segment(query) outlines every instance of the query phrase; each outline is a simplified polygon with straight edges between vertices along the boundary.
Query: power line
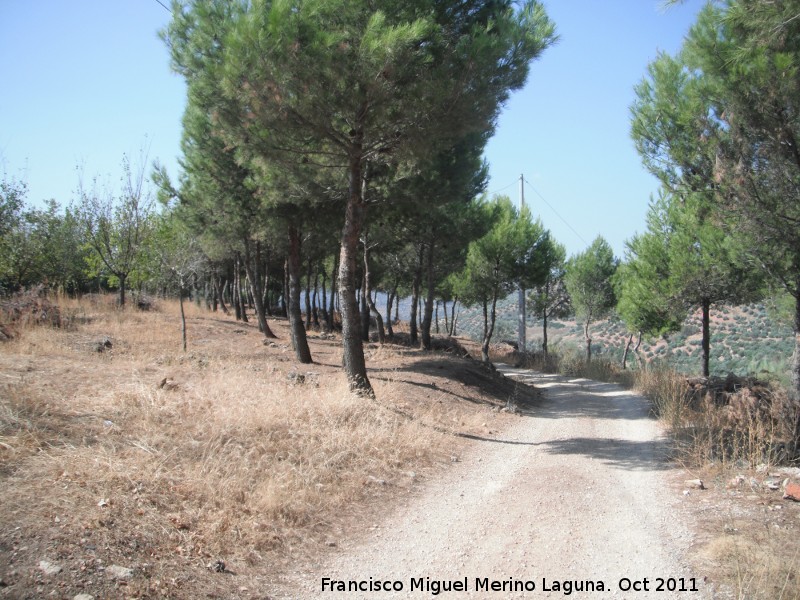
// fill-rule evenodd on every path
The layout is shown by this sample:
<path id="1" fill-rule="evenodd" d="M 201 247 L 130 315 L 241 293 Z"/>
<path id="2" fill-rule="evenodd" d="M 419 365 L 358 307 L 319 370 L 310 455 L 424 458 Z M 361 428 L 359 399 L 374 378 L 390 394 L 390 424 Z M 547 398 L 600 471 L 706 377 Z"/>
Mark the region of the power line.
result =
<path id="1" fill-rule="evenodd" d="M 517 184 L 519 179 L 515 179 L 513 182 L 506 186 L 489 193 L 490 194 L 487 195 L 492 196 L 506 190 L 511 187 Z"/>
<path id="2" fill-rule="evenodd" d="M 525 180 L 525 181 L 536 194 L 553 212 L 588 248 L 589 244 L 552 206 L 547 201 L 532 185 L 529 181 Z"/>
<path id="3" fill-rule="evenodd" d="M 172 10 L 164 4 L 160 1 L 162 0 L 154 0 L 166 10 L 171 13 L 172 13 Z"/>

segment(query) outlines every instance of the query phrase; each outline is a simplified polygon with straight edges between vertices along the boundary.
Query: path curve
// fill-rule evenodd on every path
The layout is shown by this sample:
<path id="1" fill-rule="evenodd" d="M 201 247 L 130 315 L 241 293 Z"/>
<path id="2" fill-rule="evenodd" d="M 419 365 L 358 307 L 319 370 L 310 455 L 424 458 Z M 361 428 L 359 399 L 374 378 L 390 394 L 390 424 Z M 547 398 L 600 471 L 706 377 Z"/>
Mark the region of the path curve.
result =
<path id="1" fill-rule="evenodd" d="M 646 400 L 615 385 L 497 366 L 507 375 L 534 385 L 545 393 L 543 403 L 502 433 L 502 443 L 476 442 L 454 467 L 380 527 L 370 540 L 351 546 L 341 540 L 334 556 L 305 573 L 296 573 L 289 598 L 566 598 L 697 599 L 710 597 L 700 577 L 693 581 L 684 557 L 692 538 L 680 514 L 681 490 L 674 485 L 677 476 L 665 459 L 666 441 L 657 422 L 649 418 Z M 338 582 L 323 586 L 323 580 L 354 582 L 364 591 L 337 592 Z M 393 582 L 394 591 L 375 591 L 376 582 Z M 679 592 L 682 581 L 687 591 L 696 582 L 697 591 Z M 664 580 L 662 592 L 657 590 L 659 578 Z M 455 590 L 432 594 L 448 586 Z"/>

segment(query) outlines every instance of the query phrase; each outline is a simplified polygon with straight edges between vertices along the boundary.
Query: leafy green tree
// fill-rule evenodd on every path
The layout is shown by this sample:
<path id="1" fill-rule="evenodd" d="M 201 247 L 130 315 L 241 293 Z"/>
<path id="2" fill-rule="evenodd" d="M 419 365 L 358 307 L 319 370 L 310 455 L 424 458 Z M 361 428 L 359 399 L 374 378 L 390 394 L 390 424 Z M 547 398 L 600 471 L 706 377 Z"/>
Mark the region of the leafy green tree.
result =
<path id="1" fill-rule="evenodd" d="M 565 278 L 566 272 L 566 250 L 564 246 L 554 240 L 550 240 L 549 264 L 545 280 L 540 284 L 529 290 L 527 294 L 527 301 L 530 311 L 542 319 L 542 351 L 546 360 L 548 353 L 548 320 L 555 318 L 562 318 L 571 314 L 572 308 L 569 295 L 566 288 Z"/>
<path id="2" fill-rule="evenodd" d="M 96 274 L 105 270 L 116 278 L 119 288 L 119 306 L 125 308 L 127 282 L 131 274 L 144 265 L 145 251 L 154 226 L 153 219 L 155 214 L 154 197 L 148 185 L 143 164 L 135 172 L 127 156 L 122 161 L 123 174 L 121 190 L 117 193 L 109 189 L 101 189 L 96 179 L 90 189 L 85 188 L 81 180 L 79 187 L 80 202 L 76 214 L 84 229 L 85 238 L 92 251 L 89 260 L 91 271 Z"/>
<path id="3" fill-rule="evenodd" d="M 577 317 L 583 321 L 587 364 L 592 357 L 590 329 L 591 323 L 608 315 L 616 304 L 613 280 L 619 261 L 613 256 L 613 251 L 605 239 L 599 235 L 585 251 L 574 256 L 568 262 L 566 268 L 565 283 Z"/>
<path id="4" fill-rule="evenodd" d="M 720 188 L 719 206 L 731 228 L 743 240 L 748 252 L 775 283 L 782 286 L 795 300 L 795 346 L 792 380 L 793 392 L 800 397 L 800 226 L 800 82 L 800 3 L 796 0 L 781 2 L 761 2 L 754 0 L 730 0 L 721 5 L 711 4 L 703 10 L 687 38 L 684 51 L 689 68 L 707 81 L 714 90 L 715 109 L 713 115 L 719 123 L 715 174 L 715 181 Z"/>
<path id="5" fill-rule="evenodd" d="M 632 135 L 645 166 L 662 181 L 664 191 L 659 201 L 651 207 L 648 233 L 631 245 L 633 260 L 624 283 L 621 310 L 632 322 L 643 322 L 643 329 L 651 334 L 676 330 L 689 310 L 700 307 L 702 315 L 702 373 L 709 376 L 710 330 L 710 308 L 714 303 L 753 301 L 761 287 L 751 265 L 744 261 L 734 232 L 726 232 L 724 215 L 718 210 L 724 198 L 716 176 L 719 156 L 727 134 L 718 117 L 718 84 L 689 67 L 685 52 L 675 58 L 662 54 L 648 66 L 648 76 L 636 88 L 637 99 L 632 107 Z M 638 269 L 647 282 L 643 285 L 630 280 Z"/>
<path id="6" fill-rule="evenodd" d="M 180 309 L 182 346 L 183 352 L 187 351 L 187 332 L 184 305 L 184 299 L 189 290 L 191 280 L 202 274 L 207 265 L 207 261 L 196 238 L 175 212 L 169 212 L 160 218 L 153 236 L 153 246 L 162 274 L 162 279 L 171 283 L 177 288 Z"/>
<path id="7" fill-rule="evenodd" d="M 630 327 L 654 335 L 677 331 L 690 311 L 697 308 L 701 309 L 702 335 L 702 375 L 708 377 L 710 373 L 710 310 L 713 305 L 726 302 L 737 303 L 754 300 L 761 288 L 756 272 L 742 265 L 734 239 L 707 217 L 708 205 L 696 195 L 683 199 L 670 195 L 663 195 L 650 207 L 647 232 L 633 239 L 628 246 L 628 260 L 621 272 L 620 296 L 618 310 Z"/>
<path id="8" fill-rule="evenodd" d="M 353 389 L 372 395 L 365 367 L 356 295 L 357 250 L 367 211 L 363 187 L 371 165 L 396 164 L 426 155 L 438 147 L 445 147 L 467 131 L 488 131 L 492 126 L 498 110 L 511 91 L 524 85 L 529 65 L 554 39 L 554 29 L 540 4 L 530 0 L 517 10 L 510 1 L 476 6 L 471 3 L 387 2 L 378 7 L 362 0 L 315 0 L 299 3 L 255 0 L 234 29 L 228 43 L 223 80 L 227 96 L 241 101 L 244 117 L 228 123 L 228 133 L 235 142 L 255 149 L 254 155 L 292 168 L 299 163 L 339 170 L 347 189 L 341 240 L 339 287 L 342 311 L 344 368 Z M 190 7 L 181 6 L 180 13 L 192 12 Z"/>
<path id="9" fill-rule="evenodd" d="M 508 197 L 501 196 L 483 206 L 484 222 L 493 224 L 488 233 L 470 244 L 467 254 L 466 265 L 456 284 L 459 297 L 465 305 L 481 304 L 484 323 L 481 349 L 483 361 L 489 363 L 489 346 L 495 329 L 497 301 L 506 296 L 521 285 L 529 288 L 543 283 L 549 270 L 549 235 L 538 220 L 534 222 L 527 207 L 518 212 Z"/>

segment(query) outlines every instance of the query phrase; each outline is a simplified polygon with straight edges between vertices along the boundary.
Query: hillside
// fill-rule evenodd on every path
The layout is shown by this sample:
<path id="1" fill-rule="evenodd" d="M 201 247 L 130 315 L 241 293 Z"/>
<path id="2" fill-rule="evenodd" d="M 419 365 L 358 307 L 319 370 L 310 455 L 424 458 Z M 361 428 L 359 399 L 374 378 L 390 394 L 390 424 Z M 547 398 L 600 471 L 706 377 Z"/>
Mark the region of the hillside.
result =
<path id="1" fill-rule="evenodd" d="M 735 307 L 729 306 L 711 307 L 711 375 L 725 375 L 732 372 L 738 375 L 761 374 L 769 373 L 779 378 L 785 377 L 794 347 L 793 336 L 790 328 L 772 317 L 762 303 Z M 643 339 L 639 353 L 647 362 L 664 361 L 679 371 L 690 374 L 700 371 L 701 325 L 699 311 L 687 319 L 680 331 L 663 338 L 652 340 Z M 614 319 L 606 319 L 592 325 L 593 355 L 605 355 L 620 361 L 629 335 L 623 323 Z M 548 323 L 549 348 L 557 350 L 584 349 L 582 325 L 574 320 L 556 320 Z M 498 321 L 494 341 L 516 340 L 517 301 L 515 294 L 498 303 Z M 458 323 L 460 333 L 477 340 L 482 332 L 482 315 L 479 309 L 462 308 Z M 527 334 L 529 347 L 534 350 L 541 348 L 541 322 L 529 319 Z"/>

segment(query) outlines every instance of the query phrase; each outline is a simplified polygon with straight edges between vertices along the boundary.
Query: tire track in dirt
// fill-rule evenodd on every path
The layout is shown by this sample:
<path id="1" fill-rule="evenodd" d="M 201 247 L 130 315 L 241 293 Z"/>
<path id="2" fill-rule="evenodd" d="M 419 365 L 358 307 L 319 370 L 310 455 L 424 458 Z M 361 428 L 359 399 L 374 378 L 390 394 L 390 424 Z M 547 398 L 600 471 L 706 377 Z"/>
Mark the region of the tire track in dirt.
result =
<path id="1" fill-rule="evenodd" d="M 354 543 L 341 540 L 334 554 L 305 572 L 294 574 L 284 598 L 581 598 L 682 599 L 710 597 L 700 577 L 693 580 L 683 556 L 692 538 L 679 512 L 680 492 L 670 481 L 676 479 L 666 459 L 666 442 L 644 399 L 614 385 L 500 367 L 506 375 L 543 389 L 545 400 L 500 435 L 499 441 L 474 443 L 455 466 L 377 528 L 370 539 Z M 323 585 L 323 580 L 357 582 L 362 591 L 336 591 L 340 584 Z M 391 591 L 375 590 L 377 582 L 391 582 Z M 659 577 L 664 580 L 663 591 L 657 591 Z M 695 586 L 699 591 L 680 591 L 681 582 L 687 590 Z"/>

